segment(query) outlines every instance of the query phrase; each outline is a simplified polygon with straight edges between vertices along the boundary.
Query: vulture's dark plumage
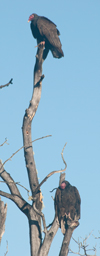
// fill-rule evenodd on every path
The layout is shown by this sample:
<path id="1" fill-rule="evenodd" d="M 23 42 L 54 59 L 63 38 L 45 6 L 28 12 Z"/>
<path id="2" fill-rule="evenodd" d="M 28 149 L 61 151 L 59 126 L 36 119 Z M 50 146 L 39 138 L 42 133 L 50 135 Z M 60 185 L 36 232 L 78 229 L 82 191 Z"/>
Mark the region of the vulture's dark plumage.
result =
<path id="1" fill-rule="evenodd" d="M 57 188 L 55 196 L 54 205 L 55 203 L 55 215 L 58 216 L 59 221 L 61 229 L 64 235 L 67 228 L 67 219 L 78 221 L 79 218 L 80 220 L 80 207 L 81 201 L 79 193 L 76 187 L 72 186 L 68 181 L 63 181 L 61 185 Z"/>
<path id="2" fill-rule="evenodd" d="M 47 51 L 47 53 L 50 49 L 54 57 L 57 58 L 60 58 L 65 55 L 64 54 L 61 48 L 62 45 L 61 44 L 59 37 L 60 33 L 58 29 L 57 29 L 55 24 L 47 18 L 42 16 L 38 16 L 37 14 L 31 14 L 28 21 L 31 21 L 31 29 L 33 36 L 33 37 L 37 39 L 37 40 L 38 45 L 39 43 L 44 41 L 45 43 L 45 48 Z"/>

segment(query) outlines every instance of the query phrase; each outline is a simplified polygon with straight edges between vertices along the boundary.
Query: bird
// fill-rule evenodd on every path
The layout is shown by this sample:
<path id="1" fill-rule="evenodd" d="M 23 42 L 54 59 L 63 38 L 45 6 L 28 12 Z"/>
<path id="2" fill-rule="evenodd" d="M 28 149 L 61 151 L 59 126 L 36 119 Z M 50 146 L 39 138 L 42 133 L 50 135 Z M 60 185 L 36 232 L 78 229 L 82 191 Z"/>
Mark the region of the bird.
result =
<path id="1" fill-rule="evenodd" d="M 58 188 L 57 188 L 54 201 L 55 211 L 55 217 L 58 217 L 59 222 L 62 233 L 65 234 L 66 231 L 68 226 L 67 225 L 67 221 L 68 219 L 72 221 L 78 221 L 80 218 L 80 209 L 81 199 L 78 191 L 76 187 L 71 185 L 69 182 L 64 180 Z"/>
<path id="2" fill-rule="evenodd" d="M 64 56 L 64 54 L 61 47 L 62 47 L 59 37 L 60 33 L 56 26 L 52 21 L 47 18 L 43 16 L 38 16 L 38 15 L 33 13 L 33 14 L 29 16 L 28 22 L 31 21 L 30 27 L 31 27 L 32 34 L 35 39 L 37 39 L 37 43 L 39 44 L 41 43 L 45 44 L 46 57 L 49 51 L 50 49 L 54 58 L 60 58 Z"/>

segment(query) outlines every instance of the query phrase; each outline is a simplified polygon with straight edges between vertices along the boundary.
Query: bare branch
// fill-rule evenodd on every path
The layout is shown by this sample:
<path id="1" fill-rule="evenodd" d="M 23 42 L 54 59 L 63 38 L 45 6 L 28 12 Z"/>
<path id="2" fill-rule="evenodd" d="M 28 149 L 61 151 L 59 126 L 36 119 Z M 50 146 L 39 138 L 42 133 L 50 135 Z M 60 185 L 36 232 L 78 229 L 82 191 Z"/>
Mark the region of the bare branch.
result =
<path id="1" fill-rule="evenodd" d="M 66 161 L 65 161 L 63 156 L 63 152 L 67 144 L 67 142 L 66 142 L 63 148 L 61 153 L 62 159 L 64 163 L 66 168 L 67 168 L 67 166 Z"/>
<path id="2" fill-rule="evenodd" d="M 8 187 L 9 187 L 10 191 L 12 194 L 17 194 L 15 195 L 21 196 L 19 191 L 14 181 L 10 175 L 10 174 L 5 171 L 2 164 L 2 162 L 0 159 L 0 175 L 2 179 L 6 182 Z"/>
<path id="3" fill-rule="evenodd" d="M 28 193 L 31 191 L 29 190 L 24 186 L 19 183 L 21 182 L 16 182 L 14 183 L 20 186 L 25 189 Z"/>
<path id="4" fill-rule="evenodd" d="M 14 200 L 14 196 L 13 195 L 0 190 L 0 195 L 9 199 Z"/>
<path id="5" fill-rule="evenodd" d="M 56 173 L 60 173 L 65 171 L 67 169 L 65 169 L 61 170 L 53 171 L 46 176 L 38 186 L 35 191 L 33 195 L 35 196 L 39 189 L 43 184 L 45 182 L 46 182 L 47 179 L 51 176 Z"/>
<path id="6" fill-rule="evenodd" d="M 91 254 L 93 255 L 87 254 L 87 251 L 95 251 L 96 253 L 96 248 L 94 249 L 90 249 L 83 252 L 86 254 L 82 254 L 79 252 L 75 252 L 71 249 L 69 249 L 69 253 L 71 253 L 81 256 L 96 256 L 96 254 Z M 84 249 L 83 247 L 82 249 Z"/>
<path id="7" fill-rule="evenodd" d="M 59 187 L 61 184 L 65 179 L 65 172 L 60 174 L 59 183 Z"/>
<path id="8" fill-rule="evenodd" d="M 5 254 L 3 255 L 6 256 L 8 252 L 8 240 L 7 243 L 6 249 L 7 249 Z"/>
<path id="9" fill-rule="evenodd" d="M 83 239 L 83 243 L 86 243 L 87 239 L 89 238 L 93 231 L 93 229 L 85 239 Z"/>
<path id="10" fill-rule="evenodd" d="M 27 188 L 20 184 L 20 182 L 15 182 L 15 184 L 20 186 L 25 189 L 28 193 L 31 191 L 27 189 Z M 3 183 L 8 184 L 8 182 L 2 181 L 0 181 L 0 183 Z M 10 181 L 9 183 L 11 183 Z"/>
<path id="11" fill-rule="evenodd" d="M 85 255 L 78 253 L 80 252 L 75 252 L 70 249 L 69 248 L 69 252 L 82 256 L 86 256 Z"/>
<path id="12" fill-rule="evenodd" d="M 0 90 L 1 89 L 10 85 L 10 84 L 14 84 L 12 83 L 13 79 L 11 78 L 9 82 L 7 84 L 3 85 L 0 86 Z"/>
<path id="13" fill-rule="evenodd" d="M 25 145 L 20 148 L 15 152 L 6 160 L 4 162 L 2 165 L 4 166 L 6 162 L 7 162 L 13 158 L 14 155 L 15 157 L 15 153 L 16 154 L 22 149 L 26 146 Z M 49 137 L 53 136 L 51 135 L 45 135 L 47 136 L 43 136 L 32 141 L 32 143 L 39 140 Z M 5 142 L 6 144 L 7 139 L 4 143 L 0 145 L 1 146 L 5 145 L 4 144 Z M 30 144 L 29 147 L 31 146 Z"/>
<path id="14" fill-rule="evenodd" d="M 29 212 L 31 209 L 31 205 L 26 202 L 22 197 L 22 196 L 17 195 L 15 194 L 11 194 L 4 192 L 0 190 L 0 195 L 5 197 L 13 201 L 24 214 L 28 217 Z"/>
<path id="15" fill-rule="evenodd" d="M 93 233 L 94 238 L 96 239 L 100 239 L 99 235 L 97 238 Z"/>
<path id="16" fill-rule="evenodd" d="M 78 252 L 75 252 L 71 249 L 69 249 L 69 252 L 82 256 L 96 256 L 96 252 L 96 247 L 94 247 L 91 249 L 86 248 L 90 245 L 86 244 L 87 240 L 90 236 L 92 233 L 92 231 L 91 231 L 88 236 L 84 239 L 82 238 L 83 241 L 82 242 L 75 240 L 72 236 L 72 238 L 75 242 L 76 243 L 78 244 L 79 250 Z M 94 251 L 95 253 L 95 254 L 90 255 L 90 254 L 87 253 L 90 251 Z M 81 254 L 80 249 L 82 249 L 84 254 Z"/>
<path id="17" fill-rule="evenodd" d="M 9 140 L 6 138 L 5 137 L 5 141 L 0 145 L 0 147 L 4 145 L 6 143 L 8 145 L 10 144 L 6 142 Z"/>
<path id="18" fill-rule="evenodd" d="M 61 170 L 53 171 L 48 174 L 42 181 L 38 186 L 34 192 L 33 196 L 34 195 L 35 196 L 39 189 L 43 184 L 45 182 L 46 182 L 47 179 L 51 176 L 56 173 L 61 173 L 66 171 L 67 165 L 65 161 L 63 156 L 63 152 L 67 143 L 66 142 L 63 148 L 61 153 L 62 159 L 65 165 L 65 168 Z"/>
<path id="19" fill-rule="evenodd" d="M 34 201 L 33 208 L 37 214 L 41 216 L 43 222 L 44 232 L 45 233 L 47 233 L 47 231 L 45 219 L 44 214 L 36 208 L 35 203 Z"/>
<path id="20" fill-rule="evenodd" d="M 23 213 L 27 215 L 28 214 L 28 210 L 29 211 L 31 206 L 24 200 L 19 191 L 16 185 L 16 184 L 12 178 L 9 173 L 7 173 L 1 165 L 2 165 L 2 163 L 0 160 L 0 175 L 1 177 L 7 185 L 11 193 L 11 194 L 1 191 L 0 190 L 0 195 L 4 196 L 4 197 L 8 198 L 14 202 Z"/>

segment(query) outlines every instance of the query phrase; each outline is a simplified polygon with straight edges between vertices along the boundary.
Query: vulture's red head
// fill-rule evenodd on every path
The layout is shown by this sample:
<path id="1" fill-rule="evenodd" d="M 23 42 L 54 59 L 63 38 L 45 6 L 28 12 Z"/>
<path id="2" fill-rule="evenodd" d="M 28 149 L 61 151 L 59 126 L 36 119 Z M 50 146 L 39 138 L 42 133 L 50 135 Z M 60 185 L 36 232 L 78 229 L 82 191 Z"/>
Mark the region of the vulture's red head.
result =
<path id="1" fill-rule="evenodd" d="M 33 14 L 29 16 L 28 22 L 29 22 L 34 19 L 34 14 Z"/>
<path id="2" fill-rule="evenodd" d="M 65 181 L 64 183 L 63 181 L 62 184 L 60 186 L 61 189 L 65 189 L 66 185 Z"/>
<path id="3" fill-rule="evenodd" d="M 28 21 L 29 22 L 30 21 L 34 21 L 32 20 L 36 21 L 37 21 L 37 20 L 39 16 L 36 14 L 34 13 L 30 15 Z"/>

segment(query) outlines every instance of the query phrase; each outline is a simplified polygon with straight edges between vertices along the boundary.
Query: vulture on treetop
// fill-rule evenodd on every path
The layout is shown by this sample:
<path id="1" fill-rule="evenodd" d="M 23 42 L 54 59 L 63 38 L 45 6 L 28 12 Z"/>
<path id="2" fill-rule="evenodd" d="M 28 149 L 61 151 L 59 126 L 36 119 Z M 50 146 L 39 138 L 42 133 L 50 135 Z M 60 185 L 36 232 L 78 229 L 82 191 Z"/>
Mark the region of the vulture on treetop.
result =
<path id="1" fill-rule="evenodd" d="M 55 216 L 58 216 L 58 218 L 61 230 L 63 234 L 65 234 L 67 227 L 67 219 L 75 221 L 79 221 L 77 220 L 80 219 L 80 207 L 81 201 L 79 193 L 76 187 L 72 186 L 68 181 L 63 181 L 59 187 L 58 187 L 56 191 L 54 203 L 55 207 Z"/>
<path id="2" fill-rule="evenodd" d="M 31 21 L 31 30 L 34 38 L 36 38 L 38 44 L 42 42 L 45 44 L 45 49 L 48 54 L 49 49 L 50 50 L 52 51 L 53 57 L 58 58 L 60 58 L 65 55 L 64 54 L 61 48 L 62 45 L 61 44 L 59 37 L 60 33 L 58 29 L 57 29 L 55 24 L 47 18 L 42 16 L 38 16 L 37 14 L 33 14 L 29 16 L 29 20 L 27 21 Z"/>

